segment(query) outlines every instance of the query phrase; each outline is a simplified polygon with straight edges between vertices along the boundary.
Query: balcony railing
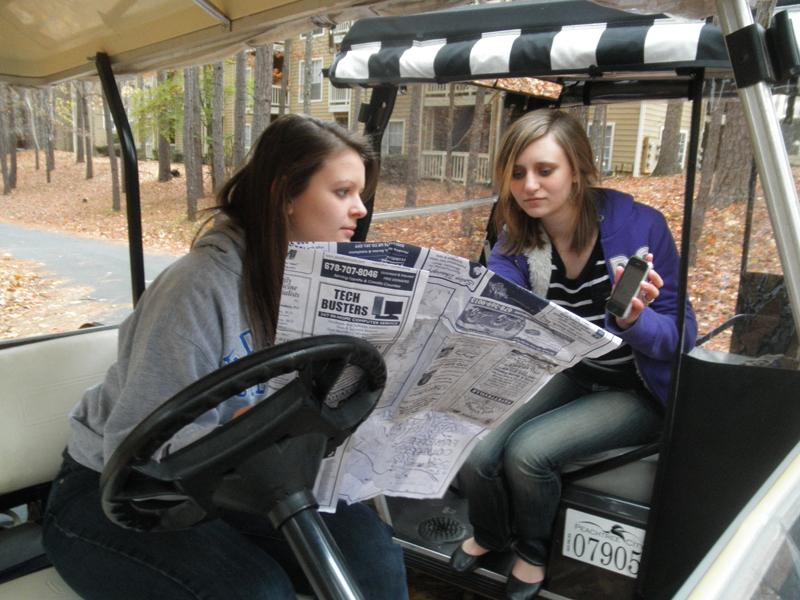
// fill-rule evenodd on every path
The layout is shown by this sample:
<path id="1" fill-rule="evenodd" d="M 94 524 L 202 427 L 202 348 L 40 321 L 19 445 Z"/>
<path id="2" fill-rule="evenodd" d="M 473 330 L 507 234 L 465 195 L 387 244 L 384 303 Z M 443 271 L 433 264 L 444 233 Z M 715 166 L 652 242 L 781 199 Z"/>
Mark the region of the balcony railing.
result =
<path id="1" fill-rule="evenodd" d="M 348 21 L 343 21 L 337 24 L 333 29 L 333 33 L 337 34 L 338 33 L 346 33 L 352 25 L 353 21 L 347 20 Z"/>
<path id="2" fill-rule="evenodd" d="M 351 26 L 354 21 L 344 21 L 337 24 L 332 30 L 333 37 L 335 43 L 340 43 Z"/>
<path id="3" fill-rule="evenodd" d="M 420 165 L 420 178 L 440 180 L 445 180 L 446 152 L 440 151 L 424 150 L 422 154 Z M 452 171 L 451 180 L 465 184 L 468 158 L 469 154 L 465 152 L 452 152 Z M 491 180 L 489 155 L 485 153 L 479 153 L 477 163 L 476 182 L 488 184 Z"/>
<path id="4" fill-rule="evenodd" d="M 329 102 L 329 112 L 345 112 L 349 111 L 350 107 L 351 92 L 350 88 L 339 88 L 335 87 L 329 83 L 329 92 L 328 96 Z"/>
<path id="5" fill-rule="evenodd" d="M 271 98 L 271 113 L 276 115 L 279 111 L 280 103 L 280 99 L 282 90 L 279 86 L 273 85 L 272 89 Z M 288 107 L 289 103 L 288 90 L 285 95 L 285 106 Z"/>
<path id="6" fill-rule="evenodd" d="M 431 97 L 439 97 L 448 95 L 448 84 L 425 84 L 425 95 Z M 454 94 L 457 96 L 461 96 L 473 94 L 475 90 L 474 86 L 467 84 L 454 84 Z"/>

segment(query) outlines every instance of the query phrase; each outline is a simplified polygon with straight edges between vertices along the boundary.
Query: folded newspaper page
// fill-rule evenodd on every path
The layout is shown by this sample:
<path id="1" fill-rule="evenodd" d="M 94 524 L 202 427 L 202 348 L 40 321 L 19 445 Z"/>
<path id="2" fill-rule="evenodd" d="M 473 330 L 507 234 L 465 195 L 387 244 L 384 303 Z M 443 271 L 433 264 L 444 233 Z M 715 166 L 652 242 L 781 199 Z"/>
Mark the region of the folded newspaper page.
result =
<path id="1" fill-rule="evenodd" d="M 601 356 L 619 345 L 620 338 L 506 280 L 475 262 L 433 250 L 400 243 L 308 243 L 290 245 L 284 278 L 277 336 L 278 343 L 301 337 L 337 333 L 368 339 L 381 351 L 388 369 L 387 383 L 377 408 L 335 455 L 323 461 L 314 492 L 322 510 L 333 510 L 338 498 L 355 503 L 381 494 L 419 498 L 441 497 L 478 439 L 533 396 L 553 375 L 587 357 Z"/>

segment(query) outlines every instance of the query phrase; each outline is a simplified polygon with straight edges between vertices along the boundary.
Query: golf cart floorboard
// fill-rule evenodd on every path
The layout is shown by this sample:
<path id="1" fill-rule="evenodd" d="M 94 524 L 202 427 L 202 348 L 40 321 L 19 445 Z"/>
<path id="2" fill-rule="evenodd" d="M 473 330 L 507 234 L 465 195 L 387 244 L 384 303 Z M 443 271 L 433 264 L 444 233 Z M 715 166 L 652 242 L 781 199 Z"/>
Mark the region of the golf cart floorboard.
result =
<path id="1" fill-rule="evenodd" d="M 387 504 L 395 532 L 395 539 L 403 549 L 407 566 L 456 586 L 488 598 L 503 599 L 506 577 L 515 558 L 512 552 L 490 554 L 475 572 L 464 574 L 453 571 L 449 566 L 449 557 L 461 542 L 472 534 L 467 511 L 467 499 L 451 489 L 442 499 L 426 500 L 386 497 Z M 553 550 L 548 566 L 548 580 L 539 597 L 556 599 L 565 598 L 633 598 L 635 579 L 609 571 L 563 556 L 559 550 L 562 544 L 566 510 L 571 509 L 642 529 L 646 527 L 649 510 L 649 488 L 655 468 L 655 461 L 638 461 L 613 471 L 635 471 L 645 491 L 628 489 L 627 497 L 610 494 L 599 476 L 566 484 L 554 529 Z"/>

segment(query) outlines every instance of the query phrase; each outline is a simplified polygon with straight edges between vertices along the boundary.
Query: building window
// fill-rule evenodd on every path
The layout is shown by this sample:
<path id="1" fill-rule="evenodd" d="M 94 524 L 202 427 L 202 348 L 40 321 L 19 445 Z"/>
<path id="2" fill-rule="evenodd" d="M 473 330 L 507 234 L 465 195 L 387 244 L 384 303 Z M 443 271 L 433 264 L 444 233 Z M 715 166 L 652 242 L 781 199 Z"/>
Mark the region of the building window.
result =
<path id="1" fill-rule="evenodd" d="M 311 82 L 310 97 L 311 101 L 318 101 L 322 100 L 322 73 L 323 59 L 313 59 L 311 66 Z M 304 93 L 305 77 L 305 69 L 304 60 L 299 61 L 299 73 L 300 101 L 302 102 Z"/>
<path id="2" fill-rule="evenodd" d="M 601 173 L 606 174 L 611 172 L 613 149 L 614 127 L 615 123 L 606 123 L 605 133 L 603 141 L 603 158 L 602 163 L 600 166 Z M 587 129 L 587 134 L 591 140 L 592 125 L 590 122 Z"/>
<path id="3" fill-rule="evenodd" d="M 382 156 L 393 155 L 398 155 L 403 153 L 404 121 L 390 121 L 385 131 L 382 139 L 381 152 Z"/>
<path id="4" fill-rule="evenodd" d="M 685 157 L 686 153 L 687 141 L 688 138 L 687 131 L 681 130 L 679 134 L 679 141 L 678 156 L 677 158 L 679 166 L 683 169 L 685 165 L 684 164 Z"/>

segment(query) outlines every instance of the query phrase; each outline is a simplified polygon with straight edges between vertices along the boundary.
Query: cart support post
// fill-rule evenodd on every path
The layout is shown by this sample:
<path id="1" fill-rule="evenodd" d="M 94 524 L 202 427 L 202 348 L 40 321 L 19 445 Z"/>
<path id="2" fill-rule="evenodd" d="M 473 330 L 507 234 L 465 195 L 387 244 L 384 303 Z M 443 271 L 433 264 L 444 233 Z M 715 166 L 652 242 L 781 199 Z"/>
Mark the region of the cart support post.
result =
<path id="1" fill-rule="evenodd" d="M 791 169 L 777 117 L 766 82 L 761 81 L 738 90 L 754 147 L 756 160 L 783 270 L 796 330 L 800 332 L 800 224 L 800 206 Z M 722 31 L 726 36 L 754 23 L 751 10 L 746 0 L 716 0 L 717 10 Z"/>
<path id="2" fill-rule="evenodd" d="M 96 67 L 106 100 L 119 136 L 124 170 L 125 199 L 128 229 L 132 293 L 132 302 L 135 307 L 145 288 L 145 281 L 142 234 L 139 179 L 136 149 L 132 132 L 111 66 L 109 56 L 104 53 L 97 53 L 95 61 Z M 114 150 L 110 147 L 109 152 Z"/>

